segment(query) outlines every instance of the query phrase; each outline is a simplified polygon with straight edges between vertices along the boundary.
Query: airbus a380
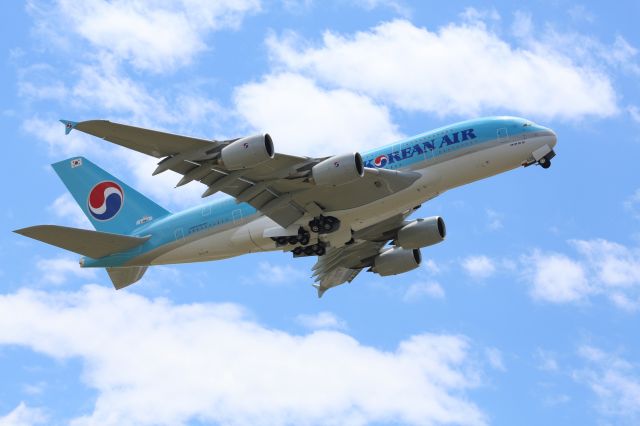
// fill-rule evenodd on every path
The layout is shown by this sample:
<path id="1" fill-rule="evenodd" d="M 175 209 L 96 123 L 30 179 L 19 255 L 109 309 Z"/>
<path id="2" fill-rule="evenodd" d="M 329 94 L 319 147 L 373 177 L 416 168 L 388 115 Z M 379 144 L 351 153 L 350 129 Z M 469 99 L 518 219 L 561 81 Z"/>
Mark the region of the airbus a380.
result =
<path id="1" fill-rule="evenodd" d="M 182 263 L 217 260 L 254 252 L 277 250 L 291 252 L 293 257 L 318 256 L 313 272 L 319 297 L 328 289 L 352 280 L 365 268 L 382 276 L 401 274 L 417 268 L 421 262 L 420 249 L 444 241 L 446 234 L 444 219 L 437 216 L 413 220 L 406 219 L 425 202 L 450 189 L 523 166 L 539 165 L 546 169 L 555 155 L 556 135 L 552 130 L 525 119 L 512 117 L 491 117 L 462 122 L 417 135 L 377 149 L 322 158 L 302 157 L 276 153 L 271 136 L 265 134 L 224 141 L 207 140 L 177 135 L 100 120 L 77 122 L 62 120 L 67 134 L 74 129 L 161 159 L 153 175 L 171 170 L 183 176 L 177 187 L 196 180 L 206 185 L 203 198 L 222 191 L 232 197 L 213 201 L 176 213 L 171 213 L 83 157 L 74 157 L 52 165 L 97 231 L 50 225 L 28 227 L 14 232 L 84 255 L 79 264 L 86 268 L 106 268 L 115 288 L 120 289 L 138 281 L 150 265 Z"/>

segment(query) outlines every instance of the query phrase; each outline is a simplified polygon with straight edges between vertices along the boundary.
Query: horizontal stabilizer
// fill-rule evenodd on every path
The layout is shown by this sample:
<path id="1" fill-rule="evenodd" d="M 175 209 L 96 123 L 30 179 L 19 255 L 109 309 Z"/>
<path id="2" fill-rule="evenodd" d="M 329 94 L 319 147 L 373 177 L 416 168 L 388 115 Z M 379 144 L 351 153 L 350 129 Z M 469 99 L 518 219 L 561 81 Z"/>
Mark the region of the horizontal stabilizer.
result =
<path id="1" fill-rule="evenodd" d="M 118 290 L 128 286 L 140 280 L 146 271 L 148 266 L 135 266 L 133 267 L 110 267 L 106 268 L 108 274 L 115 288 Z"/>
<path id="2" fill-rule="evenodd" d="M 103 232 L 80 229 L 53 225 L 39 225 L 13 231 L 19 234 L 95 259 L 101 258 L 116 253 L 127 251 L 141 245 L 148 240 L 151 236 L 141 237 L 135 237 Z"/>

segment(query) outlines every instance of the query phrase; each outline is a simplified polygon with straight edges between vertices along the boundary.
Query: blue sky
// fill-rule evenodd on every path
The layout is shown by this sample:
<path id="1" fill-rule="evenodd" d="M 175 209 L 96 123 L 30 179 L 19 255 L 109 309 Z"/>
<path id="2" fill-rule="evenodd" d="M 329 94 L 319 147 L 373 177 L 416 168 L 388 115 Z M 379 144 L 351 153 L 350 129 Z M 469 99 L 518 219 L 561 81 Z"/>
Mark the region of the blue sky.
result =
<path id="1" fill-rule="evenodd" d="M 640 423 L 640 187 L 637 162 L 640 153 L 640 39 L 638 2 L 498 1 L 407 2 L 398 0 L 272 1 L 251 0 L 134 2 L 82 1 L 7 2 L 2 13 L 0 121 L 4 137 L 2 228 L 0 243 L 0 424 L 459 424 L 463 425 L 632 424 Z M 151 176 L 155 161 L 75 132 L 65 138 L 59 118 L 78 120 L 100 118 L 208 138 L 225 138 L 269 130 L 280 152 L 320 156 L 387 144 L 395 139 L 468 118 L 495 114 L 524 116 L 557 131 L 558 143 L 552 169 L 524 168 L 450 191 L 424 205 L 416 216 L 442 215 L 448 224 L 447 242 L 423 250 L 424 266 L 407 274 L 383 279 L 367 273 L 317 299 L 308 274 L 314 261 L 279 253 L 255 254 L 219 262 L 152 268 L 140 283 L 116 293 L 103 271 L 80 270 L 75 255 L 16 236 L 10 230 L 41 223 L 89 227 L 48 164 L 83 154 L 173 211 L 201 202 L 199 182 L 173 190 L 177 176 Z"/>

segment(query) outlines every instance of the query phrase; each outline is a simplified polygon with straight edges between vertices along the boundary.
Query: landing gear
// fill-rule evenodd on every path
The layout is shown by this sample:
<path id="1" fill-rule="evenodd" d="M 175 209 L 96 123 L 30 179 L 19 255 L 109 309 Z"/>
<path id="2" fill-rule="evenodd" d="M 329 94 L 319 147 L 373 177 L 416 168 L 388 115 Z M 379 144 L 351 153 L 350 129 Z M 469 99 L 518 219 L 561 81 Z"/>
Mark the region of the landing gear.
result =
<path id="1" fill-rule="evenodd" d="M 295 258 L 296 257 L 319 256 L 323 256 L 326 252 L 326 248 L 325 243 L 321 242 L 312 245 L 308 245 L 303 247 L 299 246 L 293 249 L 292 252 Z"/>
<path id="2" fill-rule="evenodd" d="M 340 222 L 337 218 L 330 216 L 320 216 L 315 218 L 309 222 L 309 226 L 312 232 L 320 234 L 327 234 L 335 231 L 340 227 Z"/>
<path id="3" fill-rule="evenodd" d="M 272 237 L 272 240 L 276 242 L 276 247 L 297 246 L 290 250 L 294 257 L 317 256 L 322 256 L 326 254 L 326 243 L 322 241 L 310 245 L 311 237 L 310 232 L 301 227 L 298 229 L 298 235 Z M 331 216 L 319 216 L 309 222 L 310 231 L 320 235 L 331 233 L 340 229 L 340 220 Z"/>
<path id="4" fill-rule="evenodd" d="M 300 227 L 298 233 L 298 235 L 273 237 L 272 238 L 276 243 L 277 246 L 295 245 L 299 243 L 304 246 L 308 244 L 310 240 L 310 236 L 309 232 Z"/>
<path id="5" fill-rule="evenodd" d="M 548 169 L 551 165 L 551 161 L 548 159 L 543 157 L 543 158 L 540 159 L 538 163 L 544 169 Z"/>
<path id="6" fill-rule="evenodd" d="M 276 242 L 276 246 L 279 247 L 291 245 L 298 245 L 291 250 L 294 257 L 317 256 L 323 256 L 326 252 L 326 246 L 324 242 L 319 241 L 315 244 L 309 245 L 310 241 L 310 233 L 300 226 L 297 236 L 288 236 L 272 237 L 272 240 Z"/>
<path id="7" fill-rule="evenodd" d="M 538 163 L 542 168 L 547 169 L 551 166 L 551 159 L 556 155 L 554 151 L 552 150 L 546 155 L 538 160 Z"/>

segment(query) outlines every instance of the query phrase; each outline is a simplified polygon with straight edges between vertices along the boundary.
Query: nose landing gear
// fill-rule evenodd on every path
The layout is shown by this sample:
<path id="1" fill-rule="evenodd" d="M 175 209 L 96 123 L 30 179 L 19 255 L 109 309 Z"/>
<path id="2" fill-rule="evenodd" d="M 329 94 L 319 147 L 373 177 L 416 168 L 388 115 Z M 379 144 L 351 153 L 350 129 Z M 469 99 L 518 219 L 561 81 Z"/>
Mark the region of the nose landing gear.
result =
<path id="1" fill-rule="evenodd" d="M 543 157 L 538 162 L 539 165 L 544 169 L 548 169 L 551 165 L 551 161 Z"/>
<path id="2" fill-rule="evenodd" d="M 552 150 L 546 155 L 538 160 L 538 163 L 542 168 L 547 169 L 551 166 L 551 159 L 556 155 L 554 151 Z"/>

